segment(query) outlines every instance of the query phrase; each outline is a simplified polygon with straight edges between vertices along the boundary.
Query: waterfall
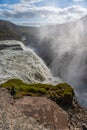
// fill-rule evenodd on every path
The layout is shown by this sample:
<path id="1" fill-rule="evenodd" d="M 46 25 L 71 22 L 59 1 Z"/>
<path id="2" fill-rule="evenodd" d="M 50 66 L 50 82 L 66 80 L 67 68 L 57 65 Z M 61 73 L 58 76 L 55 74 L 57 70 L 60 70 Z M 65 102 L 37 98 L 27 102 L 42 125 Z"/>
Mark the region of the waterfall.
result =
<path id="1" fill-rule="evenodd" d="M 38 56 L 36 54 L 32 49 L 28 48 L 25 47 L 21 42 L 13 40 L 7 40 L 5 41 L 1 41 L 0 44 L 1 45 L 3 49 L 0 49 L 0 83 L 1 83 L 11 78 L 17 78 L 21 79 L 25 82 L 32 83 L 43 83 L 41 82 L 45 83 L 58 82 L 56 83 L 61 82 L 63 82 L 58 78 L 53 78 L 53 77 L 50 70 L 46 65 L 42 59 Z"/>

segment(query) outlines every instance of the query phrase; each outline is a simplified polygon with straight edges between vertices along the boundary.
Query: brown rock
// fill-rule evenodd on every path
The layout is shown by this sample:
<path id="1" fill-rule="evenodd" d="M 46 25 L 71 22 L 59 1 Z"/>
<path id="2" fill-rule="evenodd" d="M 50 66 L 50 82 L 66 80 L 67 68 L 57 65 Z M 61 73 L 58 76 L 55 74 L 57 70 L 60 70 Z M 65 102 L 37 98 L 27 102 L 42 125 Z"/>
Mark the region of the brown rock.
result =
<path id="1" fill-rule="evenodd" d="M 78 105 L 77 101 L 73 103 L 73 107 L 66 110 L 64 110 L 54 102 L 50 100 L 45 97 L 31 97 L 27 96 L 19 99 L 16 99 L 14 100 L 7 90 L 3 88 L 1 89 L 0 87 L 0 130 L 86 130 L 87 128 L 87 110 L 86 110 Z"/>
<path id="2" fill-rule="evenodd" d="M 22 113 L 28 117 L 32 117 L 38 121 L 36 122 L 38 122 L 43 125 L 47 128 L 50 128 L 50 130 L 65 130 L 65 129 L 67 130 L 68 128 L 67 117 L 68 119 L 67 113 L 63 110 L 54 102 L 53 102 L 50 100 L 44 97 L 23 97 L 25 98 L 18 99 L 15 103 L 14 105 L 18 108 L 17 109 L 21 110 Z"/>
<path id="3" fill-rule="evenodd" d="M 19 110 L 21 109 L 16 109 L 18 108 L 14 105 L 12 104 L 14 104 L 14 100 L 6 90 L 7 89 L 0 89 L 0 130 L 50 130 L 48 129 L 47 129 L 42 125 L 37 122 L 34 118 L 30 117 L 28 117 Z"/>

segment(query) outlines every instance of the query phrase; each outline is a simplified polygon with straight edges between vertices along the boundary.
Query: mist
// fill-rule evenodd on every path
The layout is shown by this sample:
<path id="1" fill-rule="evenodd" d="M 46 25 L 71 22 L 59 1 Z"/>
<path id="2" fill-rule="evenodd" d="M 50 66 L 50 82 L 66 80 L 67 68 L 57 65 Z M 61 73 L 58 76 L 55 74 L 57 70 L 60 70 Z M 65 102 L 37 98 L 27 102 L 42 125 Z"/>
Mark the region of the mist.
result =
<path id="1" fill-rule="evenodd" d="M 76 95 L 78 100 L 81 105 L 87 107 L 87 25 L 87 18 L 85 15 L 85 17 L 81 19 L 74 22 L 69 23 L 65 24 L 50 25 L 38 27 L 39 28 L 35 28 L 34 33 L 35 31 L 34 36 L 33 38 L 31 36 L 31 40 L 27 38 L 28 43 L 27 44 L 33 48 L 40 57 L 46 62 L 47 66 L 51 69 L 52 73 L 55 77 L 60 77 L 64 81 L 72 85 L 72 86 L 75 90 Z M 35 38 L 33 42 L 32 39 L 34 38 Z M 28 37 L 30 38 L 30 36 Z"/>

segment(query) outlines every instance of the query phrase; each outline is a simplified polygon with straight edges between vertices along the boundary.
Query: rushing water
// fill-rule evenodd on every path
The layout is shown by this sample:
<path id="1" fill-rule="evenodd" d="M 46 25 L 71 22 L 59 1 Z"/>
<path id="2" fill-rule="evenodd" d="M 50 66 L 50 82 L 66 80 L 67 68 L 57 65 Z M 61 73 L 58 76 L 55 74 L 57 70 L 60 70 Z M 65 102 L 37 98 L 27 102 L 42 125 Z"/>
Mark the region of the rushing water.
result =
<path id="1" fill-rule="evenodd" d="M 55 83 L 63 82 L 58 78 L 53 78 L 49 68 L 48 68 L 40 57 L 36 55 L 34 51 L 28 48 L 28 50 L 21 42 L 17 41 L 11 40 L 9 41 L 1 41 L 0 44 L 1 45 L 3 49 L 1 50 L 0 51 L 0 83 L 1 83 L 11 78 L 19 78 L 25 81 L 26 82 L 31 83 L 35 83 L 42 82 L 46 83 L 49 82 L 47 83 L 55 82 L 53 83 L 57 82 Z"/>

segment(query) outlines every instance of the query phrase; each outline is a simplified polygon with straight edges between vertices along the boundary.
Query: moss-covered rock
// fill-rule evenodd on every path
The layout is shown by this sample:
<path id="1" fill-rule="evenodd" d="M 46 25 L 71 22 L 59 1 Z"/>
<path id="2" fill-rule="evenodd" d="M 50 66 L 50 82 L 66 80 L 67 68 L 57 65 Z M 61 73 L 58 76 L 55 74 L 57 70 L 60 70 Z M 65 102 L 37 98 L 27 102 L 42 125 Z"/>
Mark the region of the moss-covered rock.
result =
<path id="1" fill-rule="evenodd" d="M 74 95 L 74 92 L 71 86 L 66 83 L 61 83 L 55 86 L 48 84 L 28 84 L 23 82 L 22 80 L 18 79 L 11 79 L 6 82 L 0 85 L 0 87 L 3 87 L 8 89 L 13 97 L 15 98 L 19 98 L 25 96 L 47 96 L 45 97 L 49 98 L 54 101 L 60 105 L 65 106 L 71 106 L 72 104 L 73 99 Z"/>

